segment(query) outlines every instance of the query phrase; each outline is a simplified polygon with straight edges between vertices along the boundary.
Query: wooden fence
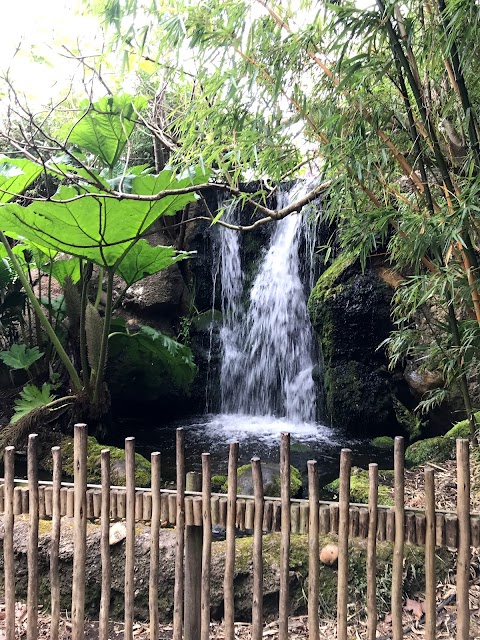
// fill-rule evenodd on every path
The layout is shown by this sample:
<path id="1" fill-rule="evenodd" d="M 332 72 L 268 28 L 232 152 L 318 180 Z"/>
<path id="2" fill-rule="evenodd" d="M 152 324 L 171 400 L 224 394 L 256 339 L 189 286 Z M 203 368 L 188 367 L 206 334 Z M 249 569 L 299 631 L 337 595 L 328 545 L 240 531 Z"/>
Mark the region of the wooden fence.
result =
<path id="1" fill-rule="evenodd" d="M 443 545 L 457 548 L 457 639 L 469 640 L 469 584 L 470 546 L 480 545 L 480 522 L 478 514 L 470 514 L 469 440 L 457 439 L 457 514 L 435 511 L 434 469 L 425 468 L 425 510 L 406 510 L 404 504 L 404 442 L 399 436 L 395 439 L 394 462 L 394 508 L 378 506 L 378 465 L 369 464 L 369 506 L 350 505 L 351 451 L 341 450 L 339 502 L 320 502 L 317 461 L 308 461 L 308 501 L 291 500 L 290 495 L 290 435 L 281 434 L 280 459 L 281 497 L 277 500 L 264 497 L 260 458 L 252 458 L 254 497 L 237 495 L 238 442 L 229 445 L 228 496 L 211 495 L 211 465 L 209 453 L 202 454 L 201 492 L 187 492 L 183 430 L 178 428 L 176 444 L 176 492 L 161 490 L 160 452 L 153 453 L 151 487 L 147 490 L 135 489 L 135 439 L 127 438 L 125 444 L 126 488 L 110 487 L 110 451 L 103 450 L 101 456 L 101 487 L 87 486 L 87 426 L 77 423 L 74 435 L 74 485 L 61 485 L 62 466 L 60 447 L 52 447 L 53 481 L 42 486 L 38 480 L 37 435 L 31 434 L 28 441 L 28 478 L 26 486 L 14 478 L 14 447 L 6 447 L 4 457 L 5 477 L 0 492 L 0 507 L 3 512 L 6 640 L 15 639 L 15 604 L 14 521 L 17 514 L 28 513 L 28 538 L 27 639 L 37 639 L 38 593 L 38 554 L 39 520 L 50 516 L 52 520 L 50 555 L 51 608 L 51 639 L 58 640 L 60 611 L 59 550 L 61 517 L 65 515 L 74 520 L 74 548 L 72 594 L 72 638 L 78 640 L 84 639 L 87 518 L 100 519 L 102 573 L 99 624 L 99 640 L 108 640 L 111 570 L 109 533 L 112 519 L 126 520 L 125 561 L 125 639 L 133 640 L 134 618 L 135 522 L 141 520 L 150 522 L 150 567 L 149 590 L 150 634 L 152 640 L 158 639 L 158 595 L 159 533 L 161 525 L 172 524 L 176 526 L 175 576 L 173 614 L 173 640 L 208 640 L 210 628 L 210 587 L 212 524 L 220 524 L 226 528 L 226 551 L 224 581 L 224 623 L 226 640 L 234 639 L 234 589 L 236 529 L 252 530 L 253 540 L 252 639 L 259 640 L 263 635 L 263 533 L 268 530 L 280 531 L 279 640 L 288 639 L 290 533 L 308 533 L 308 633 L 311 640 L 319 639 L 319 535 L 330 532 L 338 535 L 337 638 L 347 640 L 348 570 L 348 543 L 350 538 L 361 537 L 367 539 L 367 639 L 376 638 L 376 540 L 388 540 L 394 543 L 391 604 L 393 640 L 402 638 L 404 544 L 409 543 L 424 544 L 426 589 L 425 638 L 435 639 L 436 605 L 435 549 Z"/>

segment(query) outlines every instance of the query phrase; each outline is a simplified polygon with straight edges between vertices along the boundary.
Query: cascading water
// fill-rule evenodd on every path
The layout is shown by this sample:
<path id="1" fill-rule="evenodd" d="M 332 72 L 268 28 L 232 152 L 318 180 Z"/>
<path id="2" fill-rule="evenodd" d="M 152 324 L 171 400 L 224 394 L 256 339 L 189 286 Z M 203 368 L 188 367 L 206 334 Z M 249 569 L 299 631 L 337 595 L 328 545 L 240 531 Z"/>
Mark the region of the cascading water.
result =
<path id="1" fill-rule="evenodd" d="M 221 375 L 222 413 L 284 417 L 291 423 L 312 423 L 315 418 L 315 392 L 312 370 L 313 337 L 307 311 L 307 301 L 301 277 L 301 247 L 302 240 L 308 249 L 302 253 L 308 263 L 312 258 L 312 230 L 301 214 L 293 214 L 276 223 L 268 248 L 261 263 L 246 302 L 244 288 L 244 279 L 241 262 L 239 233 L 225 228 L 221 228 L 221 271 L 223 326 L 221 333 L 223 356 Z M 306 191 L 305 185 L 297 184 L 291 190 L 279 193 L 278 203 L 279 209 L 301 197 Z M 230 208 L 226 216 L 234 220 L 235 210 Z M 307 268 L 311 273 L 311 264 Z"/>

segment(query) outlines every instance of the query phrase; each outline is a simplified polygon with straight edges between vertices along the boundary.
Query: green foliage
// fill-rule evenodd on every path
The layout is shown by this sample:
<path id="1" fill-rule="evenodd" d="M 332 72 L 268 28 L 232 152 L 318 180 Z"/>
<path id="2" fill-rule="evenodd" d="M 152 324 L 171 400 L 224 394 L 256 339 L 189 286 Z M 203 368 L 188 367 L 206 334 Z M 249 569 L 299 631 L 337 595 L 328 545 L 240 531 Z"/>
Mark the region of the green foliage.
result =
<path id="1" fill-rule="evenodd" d="M 381 437 L 377 437 L 372 440 L 372 445 L 378 448 L 383 449 L 392 449 L 394 446 L 394 440 L 392 437 L 386 436 L 379 436 Z"/>
<path id="2" fill-rule="evenodd" d="M 29 348 L 24 344 L 13 344 L 8 351 L 4 351 L 0 352 L 0 358 L 6 365 L 12 369 L 18 370 L 21 369 L 28 370 L 32 364 L 41 358 L 44 354 L 37 347 Z"/>
<path id="3" fill-rule="evenodd" d="M 185 345 L 181 344 L 150 327 L 141 324 L 137 333 L 117 332 L 111 334 L 109 341 L 110 356 L 114 358 L 120 356 L 124 358 L 127 354 L 131 365 L 137 364 L 139 368 L 151 367 L 160 368 L 177 388 L 187 388 L 193 380 L 197 370 L 193 360 L 192 351 Z"/>
<path id="4" fill-rule="evenodd" d="M 15 408 L 14 414 L 11 420 L 11 424 L 15 424 L 34 410 L 46 406 L 55 400 L 55 396 L 51 394 L 51 385 L 45 382 L 40 389 L 32 384 L 25 385 L 20 393 L 19 397 L 15 402 L 14 408 Z"/>
<path id="5" fill-rule="evenodd" d="M 1 209 L 0 226 L 6 234 L 15 237 L 21 235 L 37 245 L 86 259 L 106 268 L 117 268 L 139 240 L 141 247 L 133 261 L 139 260 L 139 268 L 144 268 L 152 274 L 152 264 L 167 265 L 167 259 L 160 260 L 160 252 L 150 251 L 141 237 L 160 216 L 173 214 L 195 199 L 193 192 L 147 201 L 118 200 L 105 195 L 98 195 L 97 189 L 85 186 L 81 188 L 61 186 L 53 199 L 33 203 L 26 207 L 16 204 L 7 204 Z M 167 189 L 175 190 L 205 182 L 205 175 L 199 172 L 178 180 L 171 171 L 166 170 L 157 176 L 139 176 L 133 179 L 133 194 L 151 196 Z M 130 262 L 126 270 L 130 277 L 132 273 L 138 278 L 138 272 Z"/>
<path id="6" fill-rule="evenodd" d="M 41 166 L 27 159 L 17 158 L 9 158 L 0 155 L 0 203 L 5 203 L 11 201 L 16 195 L 21 193 L 41 174 L 42 170 Z"/>
<path id="7" fill-rule="evenodd" d="M 107 96 L 94 103 L 87 100 L 80 105 L 80 116 L 73 128 L 66 126 L 66 142 L 92 154 L 108 167 L 113 169 L 119 160 L 133 130 L 137 119 L 137 113 L 147 106 L 146 100 L 141 96 L 134 97 L 127 94 L 113 96 Z"/>

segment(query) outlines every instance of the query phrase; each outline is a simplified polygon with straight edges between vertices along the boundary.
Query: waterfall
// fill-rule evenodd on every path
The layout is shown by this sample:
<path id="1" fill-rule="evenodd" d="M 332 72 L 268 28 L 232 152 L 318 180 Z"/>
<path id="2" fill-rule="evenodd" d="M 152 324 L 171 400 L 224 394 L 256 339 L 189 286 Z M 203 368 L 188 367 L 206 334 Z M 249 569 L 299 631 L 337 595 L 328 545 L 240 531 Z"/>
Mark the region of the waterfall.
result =
<path id="1" fill-rule="evenodd" d="M 220 264 L 222 295 L 223 326 L 220 334 L 222 349 L 221 386 L 222 412 L 228 414 L 241 414 L 283 417 L 294 423 L 314 422 L 315 418 L 315 388 L 312 376 L 313 364 L 313 337 L 307 311 L 307 301 L 302 275 L 310 276 L 314 242 L 314 230 L 303 214 L 290 215 L 276 223 L 267 248 L 261 260 L 250 292 L 245 292 L 241 255 L 241 233 L 221 227 Z M 282 208 L 302 196 L 308 190 L 305 185 L 298 183 L 288 191 L 281 191 L 278 196 L 278 208 Z M 226 211 L 226 219 L 235 221 L 236 211 L 231 205 Z"/>

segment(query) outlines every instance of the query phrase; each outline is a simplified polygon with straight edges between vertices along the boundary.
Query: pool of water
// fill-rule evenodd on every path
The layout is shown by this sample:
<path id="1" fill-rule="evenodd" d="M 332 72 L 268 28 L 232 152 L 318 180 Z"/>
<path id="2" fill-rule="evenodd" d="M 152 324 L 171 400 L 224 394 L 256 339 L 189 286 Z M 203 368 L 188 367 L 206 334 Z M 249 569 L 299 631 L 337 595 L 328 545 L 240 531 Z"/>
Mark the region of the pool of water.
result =
<path id="1" fill-rule="evenodd" d="M 291 433 L 291 463 L 300 470 L 306 484 L 307 461 L 313 459 L 318 461 L 320 486 L 324 486 L 338 476 L 340 450 L 345 447 L 352 449 L 352 465 L 366 468 L 369 462 L 377 462 L 381 468 L 392 468 L 392 453 L 372 446 L 368 438 L 355 437 L 339 429 L 316 423 L 294 424 L 285 419 L 268 416 L 253 416 L 237 414 L 210 414 L 185 418 L 161 426 L 152 421 L 147 424 L 134 420 L 126 420 L 119 424 L 117 446 L 122 446 L 122 438 L 135 434 L 137 451 L 147 457 L 154 451 L 160 451 L 162 455 L 162 479 L 172 483 L 175 479 L 175 448 L 176 428 L 183 427 L 185 434 L 186 471 L 201 471 L 201 453 L 210 451 L 212 463 L 212 473 L 225 475 L 227 471 L 229 442 L 239 441 L 239 465 L 248 463 L 253 456 L 259 456 L 263 461 L 278 462 L 280 435 L 284 431 Z"/>

